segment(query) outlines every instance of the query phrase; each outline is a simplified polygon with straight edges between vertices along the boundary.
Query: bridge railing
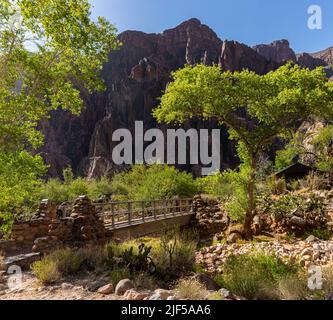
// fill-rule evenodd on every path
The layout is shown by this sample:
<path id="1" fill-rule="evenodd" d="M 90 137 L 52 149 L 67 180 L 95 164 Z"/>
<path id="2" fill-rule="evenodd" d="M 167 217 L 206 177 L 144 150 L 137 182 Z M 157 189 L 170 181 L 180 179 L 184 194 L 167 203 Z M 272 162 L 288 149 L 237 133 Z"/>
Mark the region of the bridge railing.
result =
<path id="1" fill-rule="evenodd" d="M 171 199 L 169 200 L 160 200 L 138 201 L 114 201 L 106 203 L 95 203 L 96 209 L 100 217 L 104 220 L 104 224 L 108 227 L 115 228 L 124 225 L 138 224 L 148 222 L 154 220 L 162 220 L 174 216 L 178 216 L 192 213 L 192 199 Z"/>

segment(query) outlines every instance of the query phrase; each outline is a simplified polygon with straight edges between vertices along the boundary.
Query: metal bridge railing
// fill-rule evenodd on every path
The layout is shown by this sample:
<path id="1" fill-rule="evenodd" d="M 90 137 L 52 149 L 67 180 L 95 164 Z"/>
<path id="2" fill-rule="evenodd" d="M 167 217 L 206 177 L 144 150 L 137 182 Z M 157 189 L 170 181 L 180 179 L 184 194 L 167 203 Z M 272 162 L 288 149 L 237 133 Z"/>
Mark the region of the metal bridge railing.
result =
<path id="1" fill-rule="evenodd" d="M 192 211 L 192 199 L 174 199 L 170 200 L 161 200 L 139 201 L 114 201 L 107 203 L 94 203 L 97 212 L 104 221 L 105 227 L 114 228 L 126 225 L 139 224 L 155 220 L 160 220 L 176 216 L 190 214 Z"/>

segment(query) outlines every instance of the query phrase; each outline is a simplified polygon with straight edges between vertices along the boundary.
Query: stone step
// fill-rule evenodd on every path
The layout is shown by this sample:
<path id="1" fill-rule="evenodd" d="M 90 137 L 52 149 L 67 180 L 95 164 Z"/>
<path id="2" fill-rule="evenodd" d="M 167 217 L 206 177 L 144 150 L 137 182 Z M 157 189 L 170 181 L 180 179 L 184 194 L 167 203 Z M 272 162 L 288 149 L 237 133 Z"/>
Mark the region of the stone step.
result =
<path id="1" fill-rule="evenodd" d="M 18 266 L 22 268 L 22 270 L 26 270 L 30 268 L 31 264 L 41 259 L 41 255 L 38 251 L 38 253 L 33 253 L 23 254 L 7 257 L 4 260 L 0 265 L 0 270 L 7 271 L 9 267 L 14 265 Z"/>

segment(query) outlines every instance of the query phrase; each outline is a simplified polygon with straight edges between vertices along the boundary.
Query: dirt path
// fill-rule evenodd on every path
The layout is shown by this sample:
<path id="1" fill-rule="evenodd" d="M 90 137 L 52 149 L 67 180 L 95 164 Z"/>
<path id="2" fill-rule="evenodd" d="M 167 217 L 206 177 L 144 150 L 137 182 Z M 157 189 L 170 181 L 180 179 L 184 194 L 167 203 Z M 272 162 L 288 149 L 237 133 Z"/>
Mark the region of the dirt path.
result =
<path id="1" fill-rule="evenodd" d="M 30 273 L 24 273 L 22 279 L 22 284 L 21 289 L 13 291 L 8 291 L 10 290 L 0 292 L 0 300 L 118 300 L 121 298 L 118 296 L 113 294 L 109 295 L 103 295 L 96 292 L 92 292 L 85 288 L 84 283 L 88 282 L 85 280 L 78 280 L 71 283 L 63 283 L 58 285 L 52 286 L 45 286 L 41 285 L 35 277 Z"/>

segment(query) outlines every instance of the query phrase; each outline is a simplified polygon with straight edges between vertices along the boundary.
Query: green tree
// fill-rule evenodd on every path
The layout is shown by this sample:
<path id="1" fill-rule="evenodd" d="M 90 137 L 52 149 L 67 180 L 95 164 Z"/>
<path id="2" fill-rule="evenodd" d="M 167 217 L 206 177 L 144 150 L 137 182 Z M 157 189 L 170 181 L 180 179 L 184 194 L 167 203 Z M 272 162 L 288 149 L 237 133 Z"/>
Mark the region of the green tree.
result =
<path id="1" fill-rule="evenodd" d="M 141 165 L 134 165 L 129 172 L 120 173 L 114 177 L 111 184 L 114 197 L 119 199 L 134 200 L 153 200 L 170 199 L 176 196 L 183 197 L 192 197 L 197 191 L 196 185 L 191 175 L 184 172 L 181 172 L 174 168 L 166 165 L 154 164 L 149 166 Z"/>
<path id="2" fill-rule="evenodd" d="M 295 157 L 299 157 L 301 158 L 307 156 L 318 170 L 325 172 L 333 172 L 333 125 L 328 124 L 315 132 L 308 133 L 306 132 L 296 132 L 286 145 L 284 149 L 278 151 L 275 161 L 275 166 L 278 170 L 291 164 Z M 304 141 L 308 141 L 307 145 L 304 144 Z"/>
<path id="3" fill-rule="evenodd" d="M 37 177 L 45 171 L 45 167 L 38 156 L 30 158 L 26 153 L 22 160 L 22 150 L 29 150 L 36 149 L 42 145 L 43 137 L 38 128 L 41 119 L 48 118 L 51 110 L 55 110 L 60 107 L 78 115 L 83 105 L 80 92 L 88 93 L 105 88 L 99 74 L 103 64 L 107 60 L 109 52 L 119 46 L 115 27 L 100 16 L 95 22 L 91 18 L 90 5 L 88 0 L 1 0 L 0 5 L 0 158 L 4 159 L 16 157 L 16 162 L 19 167 L 12 167 L 10 171 L 3 167 L 2 174 L 6 176 L 3 181 L 10 183 L 11 177 L 22 174 L 22 180 L 17 178 L 17 189 L 28 190 L 34 185 Z M 0 191 L 0 198 L 7 198 L 15 203 L 17 199 L 23 199 L 15 194 L 9 193 L 10 189 L 6 183 Z M 10 215 L 9 210 L 1 213 Z M 29 175 L 31 178 L 30 185 L 27 180 Z"/>
<path id="4" fill-rule="evenodd" d="M 298 121 L 311 117 L 332 115 L 333 107 L 333 86 L 327 80 L 321 68 L 311 71 L 292 64 L 288 64 L 275 71 L 261 76 L 247 70 L 239 72 L 222 72 L 218 66 L 209 67 L 204 65 L 188 66 L 173 73 L 174 80 L 170 83 L 161 99 L 160 105 L 154 112 L 155 117 L 161 122 L 184 122 L 187 118 L 200 117 L 204 119 L 214 118 L 229 128 L 229 137 L 238 141 L 238 153 L 242 162 L 250 168 L 246 187 L 248 204 L 244 221 L 244 228 L 248 238 L 252 237 L 251 226 L 256 210 L 256 174 L 260 155 L 273 141 L 276 137 L 285 135 L 290 132 Z"/>

